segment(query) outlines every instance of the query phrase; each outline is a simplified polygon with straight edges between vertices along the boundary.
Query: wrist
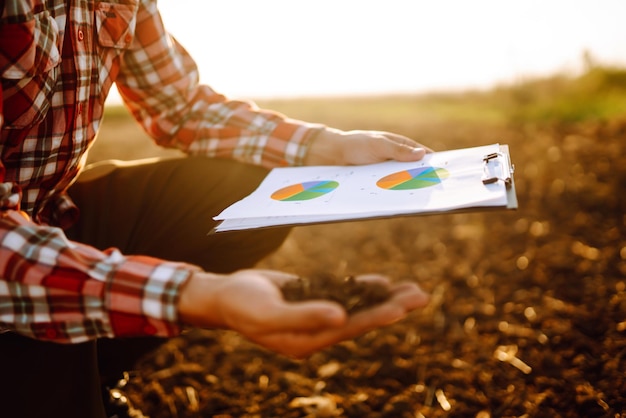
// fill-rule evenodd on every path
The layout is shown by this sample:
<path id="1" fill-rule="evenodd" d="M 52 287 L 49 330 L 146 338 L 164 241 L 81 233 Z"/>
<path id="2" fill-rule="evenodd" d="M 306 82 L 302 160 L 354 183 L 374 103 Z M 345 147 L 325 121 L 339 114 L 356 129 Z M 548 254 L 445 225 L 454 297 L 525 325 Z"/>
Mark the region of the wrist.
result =
<path id="1" fill-rule="evenodd" d="M 196 272 L 191 275 L 186 283 L 182 286 L 177 304 L 179 321 L 184 324 L 189 325 L 210 328 L 215 328 L 220 327 L 220 321 L 216 314 L 214 298 L 216 289 L 220 282 L 220 275 L 201 272 Z"/>
<path id="2" fill-rule="evenodd" d="M 342 139 L 340 138 L 342 131 L 338 130 L 338 129 L 326 127 L 315 136 L 309 146 L 307 154 L 304 159 L 304 165 L 333 165 L 338 164 L 341 159 L 339 149 L 336 144 Z"/>

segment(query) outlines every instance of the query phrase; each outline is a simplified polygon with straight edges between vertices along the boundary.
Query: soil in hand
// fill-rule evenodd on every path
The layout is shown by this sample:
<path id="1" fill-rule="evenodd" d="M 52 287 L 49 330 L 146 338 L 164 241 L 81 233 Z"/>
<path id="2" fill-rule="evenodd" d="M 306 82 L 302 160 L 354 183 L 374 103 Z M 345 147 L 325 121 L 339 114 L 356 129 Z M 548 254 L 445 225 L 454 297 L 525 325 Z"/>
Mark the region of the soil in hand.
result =
<path id="1" fill-rule="evenodd" d="M 391 292 L 388 286 L 379 282 L 358 280 L 353 276 L 340 277 L 329 273 L 322 273 L 307 277 L 300 277 L 285 283 L 281 288 L 285 300 L 294 302 L 317 299 L 323 299 L 336 302 L 343 306 L 349 314 L 381 304 L 391 297 Z"/>

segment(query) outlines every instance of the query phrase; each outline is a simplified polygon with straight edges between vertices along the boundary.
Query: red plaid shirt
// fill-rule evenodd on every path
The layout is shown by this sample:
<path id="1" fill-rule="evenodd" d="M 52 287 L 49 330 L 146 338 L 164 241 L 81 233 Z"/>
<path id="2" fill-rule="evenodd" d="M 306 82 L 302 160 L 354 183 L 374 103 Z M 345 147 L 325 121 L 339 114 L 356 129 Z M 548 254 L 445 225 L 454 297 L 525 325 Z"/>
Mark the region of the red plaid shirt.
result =
<path id="1" fill-rule="evenodd" d="M 301 164 L 311 137 L 322 127 L 288 119 L 279 114 L 260 110 L 250 103 L 229 100 L 198 82 L 198 70 L 189 55 L 164 29 L 154 0 L 91 1 L 87 0 L 0 0 L 0 67 L 2 107 L 0 111 L 1 142 L 0 151 L 0 331 L 13 331 L 36 338 L 68 342 L 78 342 L 100 337 L 147 335 L 173 336 L 179 332 L 176 303 L 179 290 L 196 266 L 146 257 L 125 255 L 114 249 L 102 252 L 67 239 L 60 228 L 71 225 L 78 212 L 64 192 L 81 170 L 82 163 L 100 125 L 106 96 L 114 82 L 131 112 L 158 144 L 194 154 L 235 158 L 269 167 Z"/>

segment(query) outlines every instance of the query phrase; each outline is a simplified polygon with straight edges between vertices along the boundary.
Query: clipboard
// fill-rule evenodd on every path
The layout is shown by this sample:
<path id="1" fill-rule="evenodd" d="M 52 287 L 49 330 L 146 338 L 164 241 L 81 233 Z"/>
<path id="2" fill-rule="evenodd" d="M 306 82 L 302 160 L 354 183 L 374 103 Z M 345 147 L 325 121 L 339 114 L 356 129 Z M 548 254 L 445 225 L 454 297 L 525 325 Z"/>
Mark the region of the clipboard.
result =
<path id="1" fill-rule="evenodd" d="M 511 162 L 510 154 L 508 145 L 500 145 L 501 151 L 492 153 L 485 155 L 483 159 L 484 165 L 484 170 L 482 180 L 483 184 L 491 184 L 500 181 L 504 183 L 507 191 L 507 209 L 517 209 L 518 205 L 514 181 L 514 175 L 515 167 Z"/>
<path id="2" fill-rule="evenodd" d="M 208 234 L 252 229 L 367 220 L 405 216 L 416 216 L 487 210 L 515 210 L 518 206 L 514 178 L 514 165 L 512 164 L 508 145 L 493 144 L 484 146 L 430 153 L 418 162 L 404 162 L 391 161 L 361 166 L 331 166 L 279 168 L 272 170 L 256 190 L 246 197 L 227 208 L 213 219 L 219 223 Z"/>

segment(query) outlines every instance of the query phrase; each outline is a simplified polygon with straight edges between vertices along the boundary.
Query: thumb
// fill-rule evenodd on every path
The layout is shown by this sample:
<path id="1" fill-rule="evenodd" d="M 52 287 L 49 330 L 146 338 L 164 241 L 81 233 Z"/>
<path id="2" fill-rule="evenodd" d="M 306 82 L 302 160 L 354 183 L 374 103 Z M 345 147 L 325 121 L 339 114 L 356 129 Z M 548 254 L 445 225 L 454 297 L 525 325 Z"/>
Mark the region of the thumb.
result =
<path id="1" fill-rule="evenodd" d="M 326 301 L 304 301 L 302 302 L 285 302 L 281 304 L 280 309 L 274 309 L 274 317 L 270 322 L 274 324 L 272 332 L 307 332 L 340 327 L 344 325 L 348 318 L 346 311 L 337 303 Z"/>
<path id="2" fill-rule="evenodd" d="M 386 147 L 386 157 L 403 162 L 408 162 L 421 160 L 425 155 L 426 153 L 433 152 L 433 150 L 403 135 L 387 132 L 380 132 L 378 133 L 384 137 L 385 141 L 378 141 L 381 145 Z"/>
<path id="3" fill-rule="evenodd" d="M 425 149 L 419 146 L 415 147 L 408 145 L 399 143 L 388 139 L 385 143 L 388 148 L 388 154 L 391 159 L 402 162 L 406 162 L 417 161 L 422 159 L 426 153 Z"/>
<path id="4" fill-rule="evenodd" d="M 403 136 L 387 133 L 377 133 L 372 136 L 371 151 L 375 159 L 379 161 L 390 160 L 394 160 L 402 162 L 406 162 L 417 161 L 423 158 L 428 151 L 424 146 L 410 139 Z"/>

